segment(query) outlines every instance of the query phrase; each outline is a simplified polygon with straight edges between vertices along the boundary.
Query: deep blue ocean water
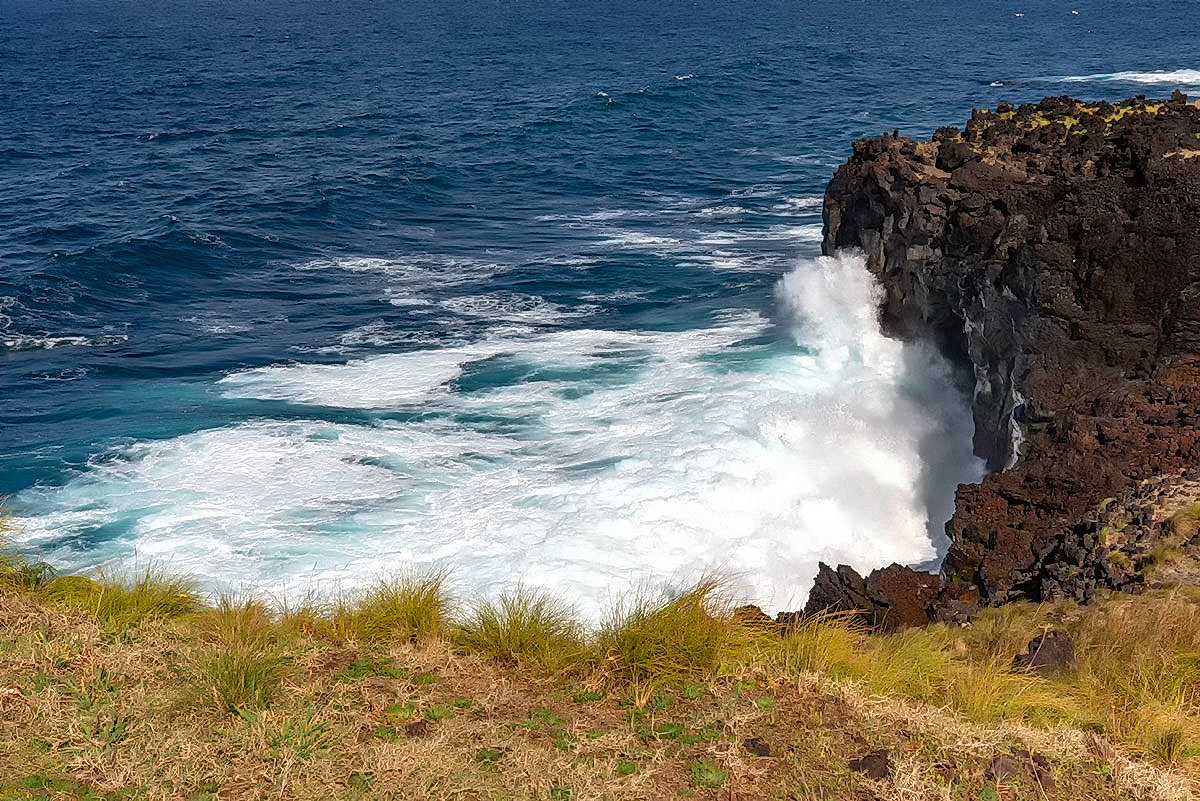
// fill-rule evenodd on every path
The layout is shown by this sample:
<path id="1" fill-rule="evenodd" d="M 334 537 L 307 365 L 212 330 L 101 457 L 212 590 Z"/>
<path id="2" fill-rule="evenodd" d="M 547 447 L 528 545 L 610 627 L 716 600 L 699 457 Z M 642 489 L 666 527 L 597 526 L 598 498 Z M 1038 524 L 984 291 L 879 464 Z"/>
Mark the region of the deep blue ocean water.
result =
<path id="1" fill-rule="evenodd" d="M 676 576 L 714 563 L 752 574 L 751 590 L 781 604 L 805 590 L 817 557 L 859 564 L 937 559 L 939 528 L 956 481 L 976 478 L 961 406 L 933 363 L 880 338 L 870 319 L 870 287 L 853 263 L 818 263 L 821 192 L 855 138 L 896 129 L 918 137 L 966 120 L 971 108 L 1065 93 L 1107 99 L 1200 88 L 1191 2 L 708 2 L 219 2 L 169 3 L 0 0 L 0 485 L 21 525 L 17 537 L 65 568 L 142 559 L 174 563 L 216 585 L 245 580 L 291 586 L 302 576 L 358 581 L 371 570 L 444 561 L 481 592 L 521 579 L 593 600 L 636 577 Z"/>

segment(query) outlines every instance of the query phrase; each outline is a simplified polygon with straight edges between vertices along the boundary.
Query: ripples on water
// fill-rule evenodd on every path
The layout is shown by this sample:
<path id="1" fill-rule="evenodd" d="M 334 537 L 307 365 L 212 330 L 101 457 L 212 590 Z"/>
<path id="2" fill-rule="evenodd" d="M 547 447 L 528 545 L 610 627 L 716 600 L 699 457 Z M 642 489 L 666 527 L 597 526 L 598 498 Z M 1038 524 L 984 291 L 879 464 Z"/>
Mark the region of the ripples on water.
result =
<path id="1" fill-rule="evenodd" d="M 0 299 L 0 491 L 12 493 L 28 540 L 65 567 L 84 568 L 109 559 L 154 559 L 202 574 L 215 586 L 249 580 L 281 587 L 329 577 L 353 581 L 388 563 L 449 563 L 472 590 L 491 591 L 518 577 L 568 593 L 586 607 L 642 578 L 679 579 L 714 564 L 741 573 L 755 598 L 779 606 L 799 601 L 819 558 L 863 566 L 935 559 L 954 483 L 975 477 L 964 410 L 935 359 L 881 338 L 869 313 L 871 288 L 854 259 L 819 261 L 821 189 L 854 138 L 896 128 L 918 136 L 965 119 L 971 107 L 1065 91 L 1097 98 L 1189 87 L 1197 58 L 1180 3 L 1150 3 L 1133 16 L 1113 1 L 1014 12 L 994 5 L 965 15 L 958 3 L 471 4 L 200 4 L 170 11 L 117 1 L 80 7 L 8 0 L 0 40 Z"/>

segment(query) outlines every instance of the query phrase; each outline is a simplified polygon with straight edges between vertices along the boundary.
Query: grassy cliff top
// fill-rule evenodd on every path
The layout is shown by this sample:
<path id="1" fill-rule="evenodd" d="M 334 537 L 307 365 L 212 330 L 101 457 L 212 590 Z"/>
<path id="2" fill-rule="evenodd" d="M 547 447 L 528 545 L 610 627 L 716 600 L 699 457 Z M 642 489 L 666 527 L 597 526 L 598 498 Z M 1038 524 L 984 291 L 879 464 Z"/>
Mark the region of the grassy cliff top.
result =
<path id="1" fill-rule="evenodd" d="M 46 568 L 8 558 L 0 576 L 0 799 L 573 799 L 719 798 L 842 799 L 1188 798 L 1200 776 L 1200 596 L 1181 591 L 1112 599 L 1093 607 L 1016 605 L 988 611 L 970 628 L 937 627 L 871 636 L 839 617 L 816 617 L 785 631 L 732 604 L 720 582 L 708 581 L 671 598 L 647 595 L 624 603 L 598 629 L 586 630 L 561 603 L 522 591 L 491 603 L 458 604 L 441 574 L 395 576 L 351 597 L 275 610 L 251 598 L 203 599 L 184 581 L 150 573 L 126 579 L 55 576 Z M 1051 627 L 1065 629 L 1076 643 L 1077 665 L 1047 677 L 1013 667 L 1013 658 L 1033 636 Z"/>
<path id="2" fill-rule="evenodd" d="M 1055 159 L 1069 163 L 1077 157 L 1092 158 L 1100 151 L 1113 147 L 1137 149 L 1147 155 L 1187 157 L 1200 147 L 1200 104 L 1188 101 L 1186 94 L 1176 93 L 1171 99 L 1153 100 L 1140 96 L 1114 103 L 1085 101 L 1065 96 L 1046 98 L 1038 103 L 1021 105 L 1001 104 L 995 109 L 975 109 L 964 130 L 941 128 L 934 137 L 940 142 L 962 140 L 974 151 L 1013 160 L 1042 156 L 1052 157 L 1050 162 L 1038 162 L 1039 170 L 1057 166 Z"/>

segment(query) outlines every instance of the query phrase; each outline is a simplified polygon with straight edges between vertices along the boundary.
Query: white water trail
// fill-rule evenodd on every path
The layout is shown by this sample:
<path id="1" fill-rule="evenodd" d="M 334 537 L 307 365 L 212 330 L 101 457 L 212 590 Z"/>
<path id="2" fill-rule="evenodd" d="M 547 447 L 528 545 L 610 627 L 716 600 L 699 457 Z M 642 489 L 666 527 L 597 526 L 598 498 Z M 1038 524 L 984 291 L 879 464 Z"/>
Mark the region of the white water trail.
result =
<path id="1" fill-rule="evenodd" d="M 1200 86 L 1200 70 L 1194 69 L 1178 69 L 1174 70 L 1138 71 L 1124 71 L 1076 76 L 1055 76 L 1044 79 L 1053 82 L 1071 83 L 1084 82 L 1122 82 L 1148 84 L 1174 84 L 1192 86 Z"/>

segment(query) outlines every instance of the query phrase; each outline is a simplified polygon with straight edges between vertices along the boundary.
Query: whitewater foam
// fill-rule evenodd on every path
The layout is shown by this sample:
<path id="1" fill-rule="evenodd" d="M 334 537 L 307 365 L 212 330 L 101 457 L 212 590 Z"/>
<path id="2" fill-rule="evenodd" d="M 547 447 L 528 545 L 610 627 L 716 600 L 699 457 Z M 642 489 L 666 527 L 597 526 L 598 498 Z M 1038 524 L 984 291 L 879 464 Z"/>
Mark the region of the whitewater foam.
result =
<path id="1" fill-rule="evenodd" d="M 588 316 L 598 310 L 596 306 L 587 304 L 569 308 L 548 301 L 541 297 L 522 293 L 501 291 L 472 296 L 461 296 L 441 301 L 442 307 L 460 316 L 482 319 L 492 322 L 504 322 L 534 325 L 550 325 Z"/>
<path id="2" fill-rule="evenodd" d="M 106 334 L 91 336 L 72 335 L 56 336 L 40 336 L 17 333 L 0 336 L 0 349 L 11 351 L 47 350 L 68 347 L 107 347 L 127 342 L 129 336 L 121 334 Z"/>
<path id="3" fill-rule="evenodd" d="M 1058 79 L 1064 82 L 1095 82 L 1114 81 L 1150 84 L 1157 83 L 1200 85 L 1200 70 L 1190 69 L 1177 69 L 1179 70 L 1141 71 L 1127 71 L 1104 74 L 1097 74 L 1081 76 L 1069 76 Z"/>
<path id="4" fill-rule="evenodd" d="M 991 86 L 1001 86 L 1014 84 L 1046 82 L 1055 83 L 1096 83 L 1117 82 L 1147 84 L 1173 84 L 1185 86 L 1200 86 L 1200 70 L 1192 69 L 1178 69 L 1174 70 L 1126 71 L 1080 75 L 1050 76 L 1040 78 L 994 81 Z"/>
<path id="5" fill-rule="evenodd" d="M 80 568 L 119 558 L 162 559 L 219 587 L 250 583 L 279 592 L 312 582 L 354 584 L 397 564 L 437 564 L 451 568 L 466 593 L 494 594 L 521 581 L 565 596 L 593 618 L 614 595 L 643 582 L 684 581 L 714 567 L 734 573 L 749 598 L 775 609 L 802 603 L 819 559 L 869 569 L 893 561 L 916 564 L 936 558 L 957 482 L 978 479 L 982 466 L 970 453 L 970 412 L 936 356 L 881 336 L 874 311 L 877 289 L 859 257 L 806 260 L 778 284 L 778 320 L 731 310 L 706 328 L 683 331 L 615 331 L 579 329 L 490 338 L 471 345 L 373 357 L 339 365 L 302 364 L 237 372 L 219 384 L 224 394 L 340 409 L 420 410 L 410 419 L 382 418 L 373 423 L 262 420 L 126 447 L 98 459 L 64 486 L 31 488 L 17 497 L 25 535 L 65 567 Z M 109 540 L 87 542 L 88 531 L 118 532 Z"/>

